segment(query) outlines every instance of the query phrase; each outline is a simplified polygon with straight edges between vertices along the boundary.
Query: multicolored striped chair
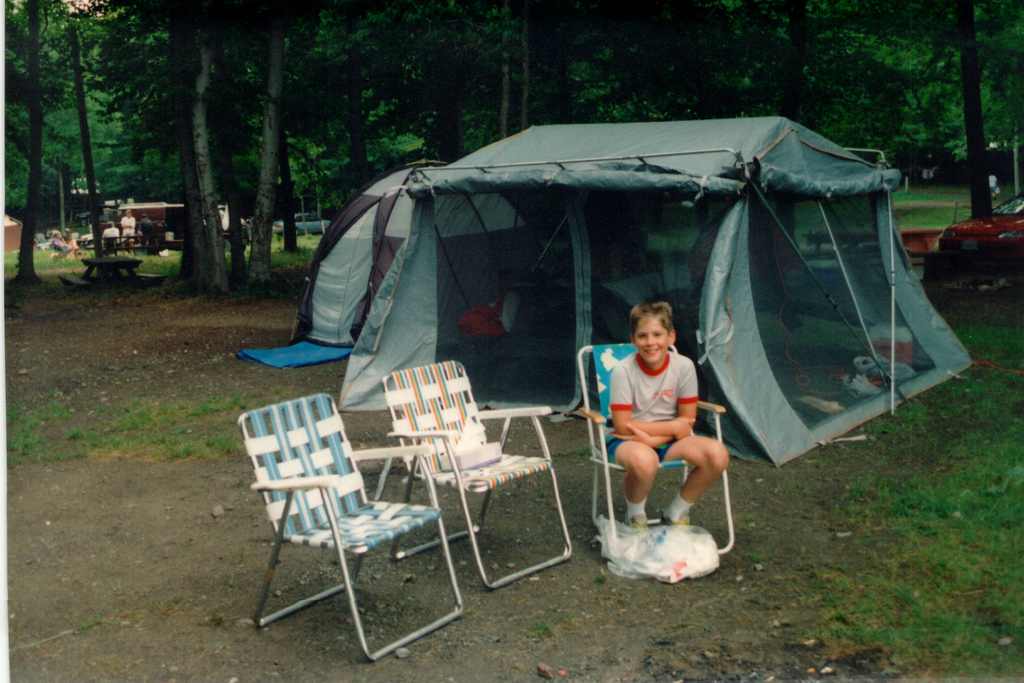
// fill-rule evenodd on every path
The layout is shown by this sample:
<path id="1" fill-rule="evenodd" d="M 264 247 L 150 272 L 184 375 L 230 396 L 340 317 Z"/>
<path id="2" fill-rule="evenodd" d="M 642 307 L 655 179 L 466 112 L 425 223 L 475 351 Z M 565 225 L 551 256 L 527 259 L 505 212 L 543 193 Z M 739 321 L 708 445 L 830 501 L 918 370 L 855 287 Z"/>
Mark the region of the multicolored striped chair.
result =
<path id="1" fill-rule="evenodd" d="M 480 577 L 487 588 L 496 589 L 540 570 L 568 560 L 573 552 L 561 502 L 552 460 L 539 417 L 552 413 L 550 407 L 529 407 L 500 410 L 478 411 L 464 366 L 456 361 L 446 361 L 432 365 L 396 371 L 383 380 L 386 397 L 393 421 L 393 436 L 400 438 L 403 444 L 423 444 L 431 446 L 431 454 L 411 467 L 406 489 L 406 500 L 410 500 L 414 481 L 420 479 L 452 487 L 457 491 L 468 529 L 448 538 L 469 536 Z M 504 484 L 544 472 L 549 473 L 564 541 L 563 551 L 560 555 L 497 579 L 489 578 L 480 554 L 477 533 L 483 524 L 492 492 Z M 542 457 L 506 454 L 505 447 L 512 418 L 530 418 L 540 446 Z M 488 444 L 481 420 L 504 419 L 500 443 Z M 464 468 L 465 456 L 483 452 L 495 452 L 499 460 L 477 467 Z M 467 498 L 467 492 L 484 494 L 478 519 L 474 521 Z M 401 552 L 395 543 L 393 554 L 398 560 L 434 546 L 434 542 Z M 387 464 L 377 494 L 382 491 Z"/>
<path id="2" fill-rule="evenodd" d="M 258 626 L 264 626 L 345 590 L 361 648 L 372 662 L 462 616 L 463 607 L 433 483 L 428 481 L 429 506 L 367 500 L 360 472 L 354 464 L 361 460 L 403 457 L 422 462 L 431 449 L 420 445 L 352 451 L 334 402 L 327 394 L 318 394 L 246 412 L 238 419 L 246 449 L 254 467 L 256 482 L 250 487 L 262 495 L 275 538 L 255 619 Z M 353 588 L 365 553 L 378 546 L 393 542 L 402 535 L 436 522 L 455 604 L 453 610 L 425 626 L 373 652 L 369 650 Z M 263 617 L 281 548 L 284 542 L 336 551 L 344 582 Z M 355 568 L 350 572 L 345 554 L 355 555 Z"/>
<path id="3" fill-rule="evenodd" d="M 597 526 L 598 511 L 602 474 L 609 521 L 616 519 L 611 484 L 611 471 L 623 471 L 622 466 L 617 464 L 609 456 L 607 450 L 607 440 L 611 433 L 610 387 L 612 370 L 618 365 L 632 359 L 636 351 L 632 343 L 585 346 L 577 352 L 577 370 L 583 397 L 583 406 L 577 413 L 587 419 L 591 461 L 594 465 L 592 499 L 592 519 Z M 735 535 L 731 506 L 728 472 L 722 472 L 724 500 L 728 531 L 728 543 L 719 549 L 719 554 L 726 554 L 733 548 Z M 723 406 L 705 401 L 697 401 L 698 410 L 710 413 L 715 429 L 714 437 L 722 441 L 721 421 L 720 416 L 727 411 Z M 681 468 L 686 477 L 687 465 L 683 460 L 669 460 L 660 465 L 661 469 Z M 591 392 L 592 388 L 598 397 L 598 411 L 591 407 Z M 588 361 L 592 358 L 592 373 L 588 372 Z M 608 526 L 615 534 L 615 524 Z M 672 347 L 672 353 L 676 353 L 676 348 Z M 655 524 L 661 520 L 651 520 Z"/>

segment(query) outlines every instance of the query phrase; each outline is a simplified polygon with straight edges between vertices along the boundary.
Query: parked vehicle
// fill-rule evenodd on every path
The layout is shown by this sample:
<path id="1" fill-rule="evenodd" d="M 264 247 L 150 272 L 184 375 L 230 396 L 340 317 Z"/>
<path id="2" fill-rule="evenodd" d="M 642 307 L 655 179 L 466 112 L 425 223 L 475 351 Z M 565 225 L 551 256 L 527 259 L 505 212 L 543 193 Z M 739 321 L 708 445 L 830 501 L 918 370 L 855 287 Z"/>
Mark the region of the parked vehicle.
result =
<path id="1" fill-rule="evenodd" d="M 946 228 L 939 240 L 939 251 L 970 253 L 989 258 L 1024 258 L 1024 194 L 1020 194 L 995 208 L 990 217 L 963 221 Z"/>
<path id="2" fill-rule="evenodd" d="M 306 235 L 323 234 L 330 222 L 321 218 L 315 213 L 298 213 L 294 215 L 296 224 L 296 233 L 299 235 Z M 276 234 L 283 234 L 283 220 L 276 220 L 273 224 L 273 232 Z"/>

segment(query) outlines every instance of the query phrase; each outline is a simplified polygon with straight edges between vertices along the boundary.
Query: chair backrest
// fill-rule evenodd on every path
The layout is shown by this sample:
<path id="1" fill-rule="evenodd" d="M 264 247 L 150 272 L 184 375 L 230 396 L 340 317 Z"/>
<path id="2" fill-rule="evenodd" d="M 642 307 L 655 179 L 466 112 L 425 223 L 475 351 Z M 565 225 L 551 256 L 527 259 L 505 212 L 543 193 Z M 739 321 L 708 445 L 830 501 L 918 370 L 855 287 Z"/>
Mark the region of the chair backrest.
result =
<path id="1" fill-rule="evenodd" d="M 612 370 L 635 354 L 636 350 L 632 343 L 620 343 L 618 344 L 596 345 L 592 347 L 592 359 L 596 384 L 595 386 L 600 403 L 600 411 L 607 419 L 611 419 L 610 406 L 610 387 Z"/>
<path id="2" fill-rule="evenodd" d="M 444 361 L 430 365 L 395 371 L 383 380 L 386 400 L 390 410 L 394 429 L 398 431 L 451 430 L 457 433 L 453 441 L 455 448 L 485 443 L 484 429 L 478 417 L 478 410 L 464 366 L 456 361 Z M 426 463 L 434 472 L 451 470 L 449 455 L 443 441 L 433 440 L 430 444 L 435 450 Z"/>
<path id="3" fill-rule="evenodd" d="M 351 514 L 366 503 L 363 481 L 351 458 L 351 452 L 342 421 L 332 398 L 321 393 L 252 410 L 241 415 L 238 421 L 241 428 L 246 449 L 254 468 L 256 481 L 270 481 L 303 476 L 342 475 L 345 485 L 339 490 L 331 490 L 332 503 L 338 513 Z M 323 498 L 317 489 L 296 492 L 285 523 L 285 534 L 295 534 L 308 529 L 322 527 L 328 523 Z M 268 515 L 276 531 L 281 522 L 286 492 L 263 492 Z"/>

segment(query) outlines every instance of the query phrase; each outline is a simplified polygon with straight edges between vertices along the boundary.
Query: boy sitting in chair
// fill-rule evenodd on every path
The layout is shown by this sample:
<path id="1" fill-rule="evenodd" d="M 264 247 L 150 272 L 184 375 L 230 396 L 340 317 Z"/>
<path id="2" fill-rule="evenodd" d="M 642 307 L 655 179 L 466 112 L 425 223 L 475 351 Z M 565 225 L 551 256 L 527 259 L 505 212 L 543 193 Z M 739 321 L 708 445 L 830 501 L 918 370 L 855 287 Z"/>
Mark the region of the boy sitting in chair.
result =
<path id="1" fill-rule="evenodd" d="M 624 490 L 627 507 L 626 522 L 633 528 L 647 530 L 646 501 L 661 462 L 682 459 L 692 468 L 672 502 L 662 512 L 663 522 L 679 525 L 689 524 L 689 509 L 728 466 L 729 456 L 723 444 L 717 440 L 693 434 L 693 425 L 696 420 L 698 389 L 696 370 L 692 360 L 669 350 L 676 342 L 671 306 L 665 302 L 637 304 L 630 312 L 631 341 L 637 352 L 614 369 L 611 374 L 610 403 L 614 432 L 607 445 L 608 456 L 625 469 Z"/>

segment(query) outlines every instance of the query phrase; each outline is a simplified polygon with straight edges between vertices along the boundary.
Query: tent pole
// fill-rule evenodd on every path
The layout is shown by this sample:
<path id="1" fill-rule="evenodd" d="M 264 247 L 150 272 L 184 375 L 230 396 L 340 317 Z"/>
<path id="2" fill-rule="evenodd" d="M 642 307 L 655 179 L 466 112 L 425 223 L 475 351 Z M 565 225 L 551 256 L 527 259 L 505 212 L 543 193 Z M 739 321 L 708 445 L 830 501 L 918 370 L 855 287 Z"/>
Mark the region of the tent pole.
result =
<path id="1" fill-rule="evenodd" d="M 890 414 L 895 415 L 895 364 L 896 354 L 895 347 L 896 343 L 895 326 L 896 299 L 895 294 L 895 226 L 893 216 L 891 191 L 886 191 L 888 210 L 890 245 L 890 361 L 891 374 L 890 385 Z"/>
<path id="2" fill-rule="evenodd" d="M 815 273 L 806 258 L 802 254 L 796 241 L 789 233 L 764 195 L 756 182 L 752 182 L 748 185 L 753 188 L 769 215 L 774 221 L 802 264 L 806 272 L 825 298 L 832 306 L 839 318 L 852 334 L 856 334 L 854 326 L 846 318 L 840 309 L 839 305 Z M 883 364 L 878 361 L 876 353 L 869 339 L 864 337 L 865 346 L 874 359 L 881 374 L 892 386 L 893 380 L 891 371 L 887 371 Z"/>
<path id="3" fill-rule="evenodd" d="M 489 169 L 524 167 L 531 166 L 555 165 L 562 167 L 566 164 L 604 162 L 602 161 L 618 161 L 636 159 L 647 165 L 647 159 L 680 156 L 728 153 L 734 156 L 738 164 L 742 164 L 742 157 L 739 151 L 732 148 L 715 148 L 639 154 L 620 156 L 612 156 L 517 162 L 476 165 L 452 165 L 432 167 L 429 166 L 415 169 L 417 173 L 427 176 L 425 171 L 445 171 L 474 170 L 485 172 Z"/>
<path id="4" fill-rule="evenodd" d="M 822 202 L 819 198 L 816 202 L 819 208 L 825 226 L 830 238 L 839 267 L 845 283 L 850 294 L 852 303 L 860 325 L 866 339 L 870 340 L 870 335 L 863 317 L 863 315 L 842 257 L 840 249 L 829 222 Z M 884 372 L 884 368 L 878 357 L 873 344 L 870 344 L 871 354 L 877 366 Z"/>

